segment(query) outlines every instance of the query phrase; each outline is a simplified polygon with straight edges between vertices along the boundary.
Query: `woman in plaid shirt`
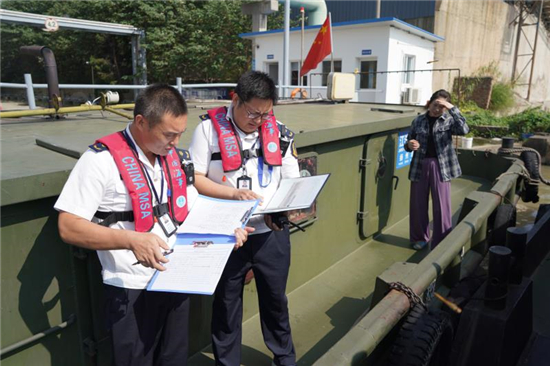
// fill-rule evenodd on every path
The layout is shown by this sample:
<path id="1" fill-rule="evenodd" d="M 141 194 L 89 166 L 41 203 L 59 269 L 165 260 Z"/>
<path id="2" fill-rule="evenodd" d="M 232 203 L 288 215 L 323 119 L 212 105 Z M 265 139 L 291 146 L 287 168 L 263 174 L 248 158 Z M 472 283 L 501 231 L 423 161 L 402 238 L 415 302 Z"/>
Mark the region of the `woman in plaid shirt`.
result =
<path id="1" fill-rule="evenodd" d="M 431 191 L 433 206 L 433 235 L 431 245 L 432 249 L 440 243 L 452 228 L 451 194 L 451 185 L 450 180 L 461 175 L 461 171 L 457 156 L 452 145 L 452 135 L 465 135 L 469 130 L 465 119 L 457 108 L 450 103 L 451 97 L 446 90 L 438 90 L 432 96 L 427 105 L 428 111 L 424 114 L 420 115 L 413 121 L 405 146 L 405 150 L 414 152 L 408 177 L 411 181 L 410 208 L 410 238 L 414 249 L 421 250 L 426 246 L 430 239 L 428 209 L 429 192 Z"/>

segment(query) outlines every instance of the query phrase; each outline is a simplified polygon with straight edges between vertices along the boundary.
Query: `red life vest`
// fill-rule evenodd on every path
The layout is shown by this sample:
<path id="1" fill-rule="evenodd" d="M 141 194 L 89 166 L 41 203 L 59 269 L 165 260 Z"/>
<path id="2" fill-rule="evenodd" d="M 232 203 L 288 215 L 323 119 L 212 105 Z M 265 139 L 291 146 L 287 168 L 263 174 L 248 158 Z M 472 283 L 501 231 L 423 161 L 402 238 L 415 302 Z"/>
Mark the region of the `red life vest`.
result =
<path id="1" fill-rule="evenodd" d="M 153 211 L 153 196 L 144 171 L 139 161 L 137 154 L 129 145 L 122 132 L 117 132 L 99 139 L 96 143 L 104 144 L 109 150 L 117 166 L 131 199 L 136 232 L 146 232 L 152 229 L 156 220 Z M 174 221 L 179 225 L 184 221 L 188 213 L 187 198 L 187 186 L 185 173 L 181 168 L 181 164 L 176 150 L 174 148 L 165 156 L 161 157 L 163 172 L 168 181 L 169 194 L 168 201 L 169 214 Z"/>
<path id="2" fill-rule="evenodd" d="M 237 170 L 242 167 L 243 154 L 239 138 L 232 123 L 227 119 L 227 107 L 219 107 L 219 108 L 208 110 L 208 114 L 217 133 L 220 151 L 224 172 L 228 172 Z M 278 133 L 279 133 L 275 116 L 271 114 L 269 119 L 262 124 L 259 129 L 262 153 L 265 163 L 272 166 L 282 166 L 282 158 Z"/>

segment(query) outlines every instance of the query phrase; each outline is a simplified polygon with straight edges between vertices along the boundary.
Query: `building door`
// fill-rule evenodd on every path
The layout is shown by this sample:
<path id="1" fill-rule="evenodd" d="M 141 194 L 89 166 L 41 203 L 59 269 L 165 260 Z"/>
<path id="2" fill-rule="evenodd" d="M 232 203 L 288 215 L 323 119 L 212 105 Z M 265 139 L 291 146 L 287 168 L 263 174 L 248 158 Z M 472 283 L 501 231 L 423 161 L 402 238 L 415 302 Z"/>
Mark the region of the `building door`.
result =
<path id="1" fill-rule="evenodd" d="M 277 86 L 279 83 L 279 67 L 278 62 L 273 62 L 275 63 L 267 63 L 266 66 L 266 71 L 267 73 Z"/>

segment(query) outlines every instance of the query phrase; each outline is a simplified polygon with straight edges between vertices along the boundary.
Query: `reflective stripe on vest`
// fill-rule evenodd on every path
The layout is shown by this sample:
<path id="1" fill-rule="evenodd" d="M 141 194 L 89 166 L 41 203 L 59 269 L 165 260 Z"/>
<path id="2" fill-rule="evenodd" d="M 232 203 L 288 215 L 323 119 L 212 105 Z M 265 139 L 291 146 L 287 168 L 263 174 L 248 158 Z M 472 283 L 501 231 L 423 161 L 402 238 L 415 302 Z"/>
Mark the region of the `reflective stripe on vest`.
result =
<path id="1" fill-rule="evenodd" d="M 218 137 L 218 143 L 220 150 L 224 172 L 228 172 L 238 170 L 242 165 L 243 157 L 239 138 L 232 123 L 227 119 L 227 107 L 221 107 L 207 111 Z M 279 133 L 275 116 L 272 114 L 269 119 L 262 124 L 259 129 L 259 133 L 261 144 L 261 148 L 265 163 L 272 166 L 282 166 L 282 156 L 280 150 Z"/>
<path id="2" fill-rule="evenodd" d="M 132 150 L 121 132 L 117 132 L 102 138 L 96 141 L 107 146 L 116 164 L 123 181 L 129 193 L 131 199 L 136 231 L 141 232 L 145 232 L 149 231 L 153 228 L 155 221 L 153 210 L 152 192 L 142 167 L 138 159 L 137 153 Z M 176 151 L 173 148 L 165 157 L 161 157 L 163 172 L 168 181 L 169 191 L 168 205 L 170 215 L 178 225 L 184 221 L 188 213 L 187 200 L 187 187 L 185 174 L 181 168 L 181 164 Z"/>

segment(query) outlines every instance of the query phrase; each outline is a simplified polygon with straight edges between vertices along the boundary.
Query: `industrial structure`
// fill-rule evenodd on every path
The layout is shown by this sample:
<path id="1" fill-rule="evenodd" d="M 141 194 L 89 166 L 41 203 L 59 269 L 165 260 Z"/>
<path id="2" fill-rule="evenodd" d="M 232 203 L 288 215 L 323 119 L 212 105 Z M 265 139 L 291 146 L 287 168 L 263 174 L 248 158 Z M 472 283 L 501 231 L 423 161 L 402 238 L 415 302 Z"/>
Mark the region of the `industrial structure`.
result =
<path id="1" fill-rule="evenodd" d="M 378 18 L 396 18 L 440 37 L 445 41 L 435 43 L 434 57 L 430 64 L 415 64 L 416 69 L 436 68 L 441 69 L 460 69 L 462 76 L 478 76 L 480 70 L 495 66 L 498 75 L 492 75 L 497 81 L 511 83 L 518 96 L 534 104 L 550 107 L 550 75 L 547 70 L 547 64 L 550 57 L 550 0 L 532 0 L 456 1 L 452 0 L 400 1 L 380 0 L 377 13 L 377 1 L 322 1 L 309 0 L 304 2 L 290 1 L 293 9 L 299 8 L 301 2 L 311 6 L 311 2 L 324 3 L 327 11 L 331 13 L 334 24 L 345 22 L 361 21 Z M 452 89 L 457 73 L 434 73 L 433 78 L 432 89 Z M 283 37 L 280 37 L 280 42 L 276 47 L 277 51 L 283 49 Z M 258 46 L 253 43 L 253 60 Z M 275 0 L 267 0 L 259 3 L 272 4 Z M 335 51 L 340 47 L 335 39 Z M 377 71 L 396 71 L 383 69 L 379 67 Z M 311 44 L 311 40 L 306 45 L 306 52 Z M 253 32 L 267 30 L 254 28 Z M 289 64 L 288 71 L 292 73 L 292 68 Z M 306 17 L 310 14 L 306 6 Z M 284 74 L 279 77 L 284 81 Z"/>
<path id="2" fill-rule="evenodd" d="M 434 49 L 437 42 L 442 42 L 443 38 L 395 18 L 382 18 L 357 21 L 334 23 L 332 30 L 333 36 L 334 72 L 356 73 L 354 101 L 399 104 L 403 103 L 418 104 L 429 98 L 432 92 L 432 67 L 430 63 L 434 58 Z M 268 31 L 240 34 L 243 38 L 253 40 L 255 47 L 254 68 L 269 74 L 277 84 L 283 85 L 282 72 L 283 56 L 281 44 L 281 30 Z M 326 97 L 327 76 L 331 69 L 330 58 L 328 58 L 304 78 L 304 87 L 312 97 L 321 96 Z M 293 28 L 290 33 L 290 67 L 292 88 L 298 87 L 300 63 L 300 28 Z M 307 26 L 305 33 L 305 44 L 311 44 L 321 26 Z M 426 70 L 420 78 L 416 72 L 406 72 L 422 68 Z M 404 72 L 389 74 L 385 73 L 377 74 L 389 70 L 400 70 Z"/>

